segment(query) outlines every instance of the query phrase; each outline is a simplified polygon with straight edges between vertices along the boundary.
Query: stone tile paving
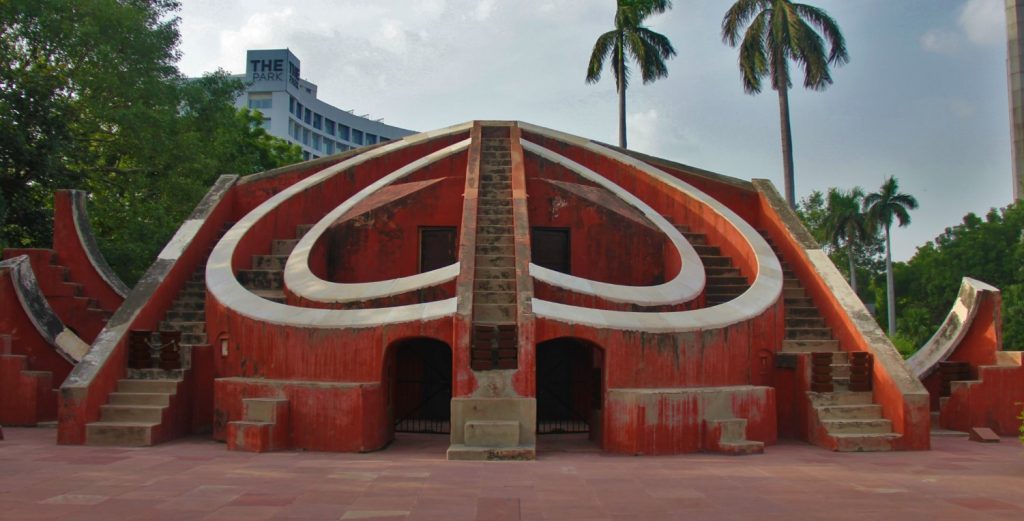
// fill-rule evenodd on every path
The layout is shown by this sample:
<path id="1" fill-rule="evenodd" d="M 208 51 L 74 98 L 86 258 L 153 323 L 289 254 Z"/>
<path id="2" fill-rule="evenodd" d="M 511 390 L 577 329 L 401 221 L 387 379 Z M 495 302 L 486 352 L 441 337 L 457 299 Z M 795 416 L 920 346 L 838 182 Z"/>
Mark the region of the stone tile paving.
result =
<path id="1" fill-rule="evenodd" d="M 601 454 L 580 438 L 541 437 L 537 462 L 448 462 L 443 460 L 445 437 L 403 436 L 386 450 L 365 455 L 298 452 L 262 454 L 228 452 L 223 444 L 196 438 L 141 449 L 55 446 L 55 430 L 6 428 L 0 446 L 0 520 L 118 521 L 123 520 L 398 520 L 483 521 L 544 520 L 640 521 L 651 520 L 928 520 L 1024 520 L 1024 447 L 1009 437 L 999 444 L 977 444 L 962 438 L 934 438 L 931 452 L 840 454 L 793 442 L 769 447 L 762 456 L 733 457 L 702 454 L 672 457 L 628 457 Z"/>

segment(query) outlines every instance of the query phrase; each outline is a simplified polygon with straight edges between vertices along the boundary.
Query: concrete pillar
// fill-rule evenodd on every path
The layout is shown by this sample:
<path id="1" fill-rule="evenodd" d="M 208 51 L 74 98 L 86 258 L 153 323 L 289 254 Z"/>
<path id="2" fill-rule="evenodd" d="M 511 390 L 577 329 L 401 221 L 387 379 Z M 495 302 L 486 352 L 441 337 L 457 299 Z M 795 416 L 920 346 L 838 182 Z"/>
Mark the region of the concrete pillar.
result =
<path id="1" fill-rule="evenodd" d="M 1012 145 L 1013 192 L 1014 200 L 1024 199 L 1024 40 L 1020 32 L 1024 24 L 1024 0 L 1006 0 L 1006 19 L 1008 50 L 1008 60 L 1007 65 L 1009 100 L 1011 115 Z"/>

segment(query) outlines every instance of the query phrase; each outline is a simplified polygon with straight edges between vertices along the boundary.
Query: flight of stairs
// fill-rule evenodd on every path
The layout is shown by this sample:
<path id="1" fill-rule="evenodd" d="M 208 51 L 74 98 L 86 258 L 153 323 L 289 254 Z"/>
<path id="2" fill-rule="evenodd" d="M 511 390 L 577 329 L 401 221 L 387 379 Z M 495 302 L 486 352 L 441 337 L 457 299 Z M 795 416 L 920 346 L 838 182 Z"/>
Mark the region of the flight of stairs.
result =
<path id="1" fill-rule="evenodd" d="M 288 257 L 301 238 L 312 228 L 311 224 L 296 226 L 296 235 L 294 239 L 276 239 L 272 241 L 270 253 L 264 254 L 252 255 L 252 269 L 238 270 L 238 281 L 251 292 L 263 298 L 279 303 L 285 302 L 283 273 Z"/>
<path id="2" fill-rule="evenodd" d="M 475 262 L 473 308 L 473 333 L 471 353 L 473 370 L 514 369 L 518 366 L 517 353 L 515 255 L 514 247 L 510 145 L 508 137 L 494 138 L 485 137 L 482 142 Z"/>
<path id="3" fill-rule="evenodd" d="M 729 301 L 737 297 L 749 288 L 747 280 L 734 265 L 730 257 L 722 255 L 720 248 L 709 244 L 705 233 L 692 232 L 686 225 L 674 225 L 695 249 L 704 266 L 706 278 L 705 291 L 705 305 L 709 307 Z"/>
<path id="4" fill-rule="evenodd" d="M 54 387 L 52 372 L 47 371 L 38 371 L 30 370 L 27 356 L 14 354 L 12 348 L 12 339 L 10 335 L 0 334 L 0 424 L 7 425 L 32 426 L 55 420 L 57 416 L 57 391 Z"/>
<path id="5" fill-rule="evenodd" d="M 801 283 L 790 266 L 786 263 L 780 250 L 765 232 L 761 232 L 779 259 L 783 270 L 784 282 L 783 286 L 786 328 L 781 353 L 831 353 L 830 368 L 832 391 L 828 392 L 807 391 L 813 411 L 812 423 L 824 430 L 825 436 L 811 440 L 830 449 L 842 452 L 863 452 L 892 451 L 894 442 L 901 436 L 892 431 L 892 421 L 883 418 L 881 406 L 875 403 L 872 391 L 850 391 L 851 369 L 850 354 L 840 350 L 839 343 L 812 300 L 805 292 Z"/>
<path id="6" fill-rule="evenodd" d="M 97 300 L 86 295 L 82 285 L 71 281 L 68 268 L 58 263 L 56 252 L 50 249 L 34 248 L 9 248 L 4 250 L 4 258 L 7 259 L 21 255 L 28 257 L 40 289 L 55 314 L 85 342 L 91 343 L 104 327 L 112 312 L 102 309 Z"/>

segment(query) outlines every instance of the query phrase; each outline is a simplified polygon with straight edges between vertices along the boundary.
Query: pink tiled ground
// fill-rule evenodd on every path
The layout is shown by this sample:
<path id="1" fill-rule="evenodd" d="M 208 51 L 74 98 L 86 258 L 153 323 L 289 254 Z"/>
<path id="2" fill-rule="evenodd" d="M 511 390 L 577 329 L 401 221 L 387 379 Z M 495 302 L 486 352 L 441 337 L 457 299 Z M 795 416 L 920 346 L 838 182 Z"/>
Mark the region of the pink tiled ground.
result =
<path id="1" fill-rule="evenodd" d="M 290 519 L 295 520 L 540 520 L 830 520 L 1024 520 L 1024 447 L 1012 439 L 985 445 L 954 438 L 934 438 L 931 452 L 876 454 L 839 454 L 796 443 L 769 447 L 765 455 L 741 457 L 702 455 L 640 458 L 602 455 L 580 441 L 543 437 L 537 462 L 479 463 L 444 461 L 445 437 L 403 437 L 385 451 L 370 454 L 280 453 L 258 455 L 228 452 L 222 444 L 194 438 L 142 449 L 55 446 L 54 430 L 6 428 L 6 441 L 0 441 L 0 520 L 238 520 Z"/>

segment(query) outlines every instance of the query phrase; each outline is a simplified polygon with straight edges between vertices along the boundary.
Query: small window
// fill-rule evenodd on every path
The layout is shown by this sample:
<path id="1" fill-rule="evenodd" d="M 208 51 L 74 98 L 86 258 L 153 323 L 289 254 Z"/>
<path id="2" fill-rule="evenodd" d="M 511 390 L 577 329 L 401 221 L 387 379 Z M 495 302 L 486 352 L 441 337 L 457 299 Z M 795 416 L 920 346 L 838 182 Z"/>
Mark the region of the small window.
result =
<path id="1" fill-rule="evenodd" d="M 312 124 L 314 128 L 318 130 L 322 130 L 322 119 L 321 115 L 317 114 L 314 113 L 313 118 L 313 122 Z"/>
<path id="2" fill-rule="evenodd" d="M 310 158 L 310 153 L 307 151 L 303 151 L 302 154 L 303 159 L 305 160 L 309 160 Z"/>
<path id="3" fill-rule="evenodd" d="M 352 129 L 352 138 L 351 142 L 352 142 L 358 145 L 363 145 L 363 132 L 359 130 Z"/>
<path id="4" fill-rule="evenodd" d="M 302 141 L 304 145 L 309 146 L 311 138 L 311 133 L 309 129 L 303 129 L 303 134 Z"/>
<path id="5" fill-rule="evenodd" d="M 334 153 L 335 149 L 335 142 L 329 139 L 324 138 L 324 152 L 329 155 Z"/>
<path id="6" fill-rule="evenodd" d="M 307 107 L 304 111 L 304 116 L 303 121 L 307 124 L 311 124 L 312 118 L 312 111 L 308 108 Z"/>
<path id="7" fill-rule="evenodd" d="M 301 121 L 304 108 L 303 110 L 303 105 L 299 102 L 296 99 L 295 108 L 295 116 Z"/>
<path id="8" fill-rule="evenodd" d="M 264 118 L 262 121 L 262 126 L 265 130 L 269 130 L 271 126 L 271 119 L 269 118 Z"/>
<path id="9" fill-rule="evenodd" d="M 289 97 L 289 111 L 290 113 L 294 113 L 295 105 L 296 101 L 294 97 L 290 96 Z"/>
<path id="10" fill-rule="evenodd" d="M 390 141 L 390 139 L 386 137 L 381 136 L 379 139 L 379 140 L 381 143 L 385 142 Z"/>
<path id="11" fill-rule="evenodd" d="M 332 119 L 325 118 L 324 121 L 325 126 L 324 130 L 327 135 L 334 136 L 336 133 L 335 123 Z"/>
<path id="12" fill-rule="evenodd" d="M 339 124 L 338 127 L 338 134 L 337 134 L 339 138 L 345 141 L 351 141 L 350 136 L 350 128 L 345 125 Z"/>
<path id="13" fill-rule="evenodd" d="M 320 151 L 321 149 L 321 137 L 319 134 L 313 133 L 312 136 L 312 146 L 315 150 Z"/>
<path id="14" fill-rule="evenodd" d="M 255 98 L 257 99 L 250 98 L 248 105 L 250 109 L 268 109 L 272 108 L 272 98 Z"/>
<path id="15" fill-rule="evenodd" d="M 367 133 L 365 136 L 365 143 L 368 145 L 376 144 L 377 142 L 377 137 L 376 135 Z"/>

